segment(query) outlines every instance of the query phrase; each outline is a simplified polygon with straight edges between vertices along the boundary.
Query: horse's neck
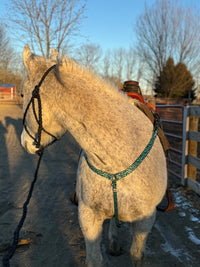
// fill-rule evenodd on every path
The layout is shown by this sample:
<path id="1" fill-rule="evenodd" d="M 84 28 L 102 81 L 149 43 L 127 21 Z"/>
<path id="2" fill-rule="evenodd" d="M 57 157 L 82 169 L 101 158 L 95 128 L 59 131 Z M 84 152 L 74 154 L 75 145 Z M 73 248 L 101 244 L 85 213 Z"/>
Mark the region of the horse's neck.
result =
<path id="1" fill-rule="evenodd" d="M 79 81 L 80 84 L 73 84 L 73 81 L 69 81 L 65 84 L 66 90 L 65 95 L 60 99 L 61 103 L 59 104 L 61 108 L 60 113 L 60 119 L 65 123 L 67 128 L 87 154 L 90 161 L 97 167 L 102 168 L 107 171 L 111 171 L 111 167 L 115 163 L 117 167 L 116 171 L 120 171 L 124 166 L 132 164 L 134 158 L 132 154 L 137 151 L 136 144 L 140 144 L 144 139 L 144 126 L 142 130 L 140 123 L 136 123 L 137 119 L 141 115 L 137 108 L 130 104 L 128 100 L 113 89 L 104 88 L 100 91 L 89 83 L 85 81 Z"/>

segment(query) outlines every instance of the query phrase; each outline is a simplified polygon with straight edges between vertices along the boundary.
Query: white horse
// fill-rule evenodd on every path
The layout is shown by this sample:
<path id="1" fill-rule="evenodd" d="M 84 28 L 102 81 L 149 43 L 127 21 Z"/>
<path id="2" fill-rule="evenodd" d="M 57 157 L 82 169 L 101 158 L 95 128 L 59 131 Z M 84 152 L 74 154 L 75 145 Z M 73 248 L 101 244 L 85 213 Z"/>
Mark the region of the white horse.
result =
<path id="1" fill-rule="evenodd" d="M 26 112 L 25 121 L 26 126 L 23 130 L 21 138 L 22 145 L 31 153 L 36 153 L 38 147 L 45 146 L 52 142 L 54 136 L 59 139 L 69 130 L 85 152 L 81 157 L 77 173 L 77 180 L 76 189 L 78 201 L 79 222 L 85 239 L 86 247 L 86 261 L 89 266 L 102 266 L 102 255 L 100 249 L 102 226 L 105 219 L 112 219 L 110 224 L 109 233 L 110 248 L 113 252 L 119 248 L 117 241 L 115 221 L 111 218 L 118 219 L 125 222 L 130 222 L 133 237 L 133 241 L 130 250 L 130 254 L 135 261 L 141 260 L 145 247 L 146 238 L 152 227 L 155 219 L 156 207 L 162 199 L 165 193 L 167 181 L 166 159 L 159 138 L 156 137 L 152 148 L 147 156 L 137 168 L 116 182 L 117 188 L 117 200 L 114 204 L 112 181 L 113 175 L 110 181 L 94 171 L 99 169 L 103 173 L 116 174 L 128 169 L 136 160 L 144 150 L 152 137 L 153 125 L 147 117 L 134 105 L 134 101 L 130 99 L 111 85 L 90 71 L 81 67 L 71 59 L 65 58 L 58 62 L 40 57 L 33 54 L 27 45 L 23 53 L 23 57 L 28 73 L 23 85 L 23 108 Z M 33 88 L 39 84 L 35 98 L 40 97 L 41 105 L 32 97 Z M 31 105 L 26 111 L 28 103 L 31 103 L 35 101 L 36 118 Z M 39 116 L 41 106 L 42 127 L 38 131 Z M 44 73 L 50 68 L 49 73 Z"/>

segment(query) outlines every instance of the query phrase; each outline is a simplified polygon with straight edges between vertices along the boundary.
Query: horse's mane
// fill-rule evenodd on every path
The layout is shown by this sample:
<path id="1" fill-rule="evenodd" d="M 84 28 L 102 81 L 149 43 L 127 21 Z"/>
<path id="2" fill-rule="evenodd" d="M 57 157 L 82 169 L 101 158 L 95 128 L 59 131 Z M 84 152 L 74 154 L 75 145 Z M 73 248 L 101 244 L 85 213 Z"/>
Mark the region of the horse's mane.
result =
<path id="1" fill-rule="evenodd" d="M 90 68 L 85 67 L 76 62 L 74 59 L 64 56 L 61 60 L 60 59 L 59 65 L 62 66 L 64 72 L 72 74 L 74 76 L 79 77 L 79 79 L 83 80 L 90 84 L 96 91 L 100 90 L 100 91 L 104 90 L 104 92 L 112 92 L 112 94 L 116 94 L 114 93 L 120 94 L 119 90 L 109 81 L 103 78 L 103 77 L 96 73 Z"/>
<path id="2" fill-rule="evenodd" d="M 104 78 L 93 70 L 91 68 L 85 67 L 80 64 L 73 59 L 66 56 L 65 55 L 60 58 L 56 50 L 52 50 L 53 56 L 51 53 L 51 59 L 47 59 L 43 57 L 32 54 L 35 61 L 39 63 L 40 73 L 46 71 L 46 68 L 51 66 L 56 63 L 58 67 L 57 67 L 54 73 L 58 81 L 64 86 L 66 85 L 66 80 L 69 84 L 69 76 L 76 78 L 78 87 L 85 84 L 93 90 L 97 95 L 101 94 L 105 94 L 117 97 L 124 95 L 125 98 L 127 98 L 124 94 L 120 92 L 114 84 L 110 81 Z"/>

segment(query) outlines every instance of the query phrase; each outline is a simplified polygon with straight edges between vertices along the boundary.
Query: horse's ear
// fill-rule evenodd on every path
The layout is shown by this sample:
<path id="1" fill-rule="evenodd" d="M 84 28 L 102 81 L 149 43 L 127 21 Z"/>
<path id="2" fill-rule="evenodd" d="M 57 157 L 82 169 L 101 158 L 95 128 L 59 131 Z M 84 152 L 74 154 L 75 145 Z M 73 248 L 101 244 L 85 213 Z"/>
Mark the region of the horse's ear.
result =
<path id="1" fill-rule="evenodd" d="M 56 49 L 52 48 L 51 53 L 51 59 L 54 61 L 58 62 L 59 60 L 59 53 Z"/>
<path id="2" fill-rule="evenodd" d="M 33 57 L 33 55 L 29 47 L 29 45 L 27 45 L 24 47 L 23 54 L 23 61 L 26 68 L 29 69 L 30 65 L 30 62 Z"/>

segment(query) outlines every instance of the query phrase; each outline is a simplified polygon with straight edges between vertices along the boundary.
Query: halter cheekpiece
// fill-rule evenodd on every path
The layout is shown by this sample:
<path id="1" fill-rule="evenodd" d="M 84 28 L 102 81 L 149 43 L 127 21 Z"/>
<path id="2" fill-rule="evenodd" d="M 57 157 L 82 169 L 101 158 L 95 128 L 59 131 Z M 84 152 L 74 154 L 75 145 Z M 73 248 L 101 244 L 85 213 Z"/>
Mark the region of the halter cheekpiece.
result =
<path id="1" fill-rule="evenodd" d="M 52 66 L 43 74 L 43 75 L 39 83 L 35 87 L 33 91 L 32 92 L 32 96 L 28 104 L 24 113 L 23 122 L 24 129 L 25 129 L 27 133 L 33 140 L 35 144 L 38 149 L 37 153 L 39 154 L 43 149 L 43 148 L 41 145 L 41 135 L 42 131 L 51 136 L 52 138 L 53 136 L 53 141 L 48 144 L 47 146 L 48 146 L 55 142 L 58 138 L 43 128 L 42 121 L 42 109 L 40 93 L 40 87 L 47 76 L 52 70 L 56 68 L 56 64 Z M 32 104 L 32 108 L 35 119 L 38 125 L 37 136 L 38 137 L 34 137 L 29 131 L 26 124 L 26 116 L 28 111 L 31 104 Z M 35 100 L 37 100 L 38 106 L 38 115 L 37 115 L 35 107 Z"/>

